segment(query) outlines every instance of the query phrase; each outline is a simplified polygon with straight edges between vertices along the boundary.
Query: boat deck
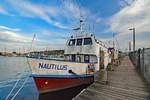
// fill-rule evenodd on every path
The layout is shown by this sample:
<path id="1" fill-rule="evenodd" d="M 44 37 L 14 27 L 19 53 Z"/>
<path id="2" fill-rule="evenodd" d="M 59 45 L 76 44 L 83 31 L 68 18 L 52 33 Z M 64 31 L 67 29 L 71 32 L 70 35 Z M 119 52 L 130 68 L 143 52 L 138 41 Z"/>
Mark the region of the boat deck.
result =
<path id="1" fill-rule="evenodd" d="M 114 68 L 114 71 L 108 72 L 108 85 L 102 85 L 100 82 L 100 77 L 99 73 L 96 73 L 96 79 L 94 83 L 89 87 L 86 89 L 73 99 L 74 100 L 150 100 L 150 88 L 146 82 L 144 82 L 144 81 L 137 72 L 134 66 L 130 60 L 129 57 L 126 56 L 122 61 L 120 65 L 119 66 Z"/>

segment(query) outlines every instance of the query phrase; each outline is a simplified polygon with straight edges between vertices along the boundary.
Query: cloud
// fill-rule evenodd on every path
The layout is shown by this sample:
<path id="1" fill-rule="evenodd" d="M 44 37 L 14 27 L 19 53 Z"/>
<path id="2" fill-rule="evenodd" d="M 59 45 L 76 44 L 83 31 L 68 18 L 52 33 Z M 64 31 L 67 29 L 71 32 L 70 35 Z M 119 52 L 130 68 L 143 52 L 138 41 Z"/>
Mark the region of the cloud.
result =
<path id="1" fill-rule="evenodd" d="M 94 21 L 92 22 L 100 23 L 102 20 L 103 19 L 99 17 L 98 13 L 94 14 L 90 14 L 92 15 L 88 17 L 89 21 Z"/>
<path id="2" fill-rule="evenodd" d="M 44 4 L 34 3 L 30 1 L 24 0 L 7 0 L 7 5 L 8 5 L 10 9 L 7 9 L 8 11 L 12 13 L 12 12 L 17 16 L 19 14 L 21 16 L 32 18 L 39 18 L 52 25 L 62 29 L 71 29 L 75 26 L 76 27 L 79 21 L 80 15 L 80 14 L 86 18 L 90 18 L 89 19 L 88 21 L 92 22 L 100 22 L 100 18 L 94 14 L 90 12 L 90 10 L 81 6 L 80 8 L 78 3 L 77 5 L 77 2 L 70 1 L 67 0 L 63 1 L 58 5 L 53 6 L 48 4 Z M 3 11 L 4 13 L 4 10 Z M 5 11 L 6 13 L 6 10 Z M 95 19 L 92 19 L 93 18 Z"/>
<path id="3" fill-rule="evenodd" d="M 101 18 L 97 18 L 96 21 L 97 23 L 101 22 Z"/>
<path id="4" fill-rule="evenodd" d="M 66 39 L 65 41 L 65 39 L 58 38 L 56 39 L 52 39 L 49 41 L 50 40 L 45 40 L 35 41 L 35 45 L 36 47 L 43 46 L 47 47 L 48 46 L 53 46 L 56 47 L 56 46 L 60 47 L 58 46 L 62 47 L 63 46 L 64 48 L 65 44 Z"/>
<path id="5" fill-rule="evenodd" d="M 130 5 L 132 6 L 128 6 L 124 8 L 116 14 L 111 17 L 109 21 L 110 27 L 109 31 L 110 30 L 111 31 L 122 32 L 126 30 L 127 28 L 132 27 L 140 28 L 141 31 L 143 31 L 145 30 L 141 30 L 146 27 L 148 26 L 146 25 L 148 25 L 150 21 L 149 16 L 150 18 L 150 13 L 148 12 L 150 9 L 150 5 L 149 7 L 150 1 L 148 0 L 138 0 L 134 2 Z M 141 28 L 142 26 L 143 28 Z M 146 31 L 147 31 L 146 29 L 145 32 Z M 149 28 L 148 30 L 149 31 Z"/>
<path id="6" fill-rule="evenodd" d="M 2 29 L 12 31 L 20 31 L 20 29 L 16 28 L 10 28 L 5 26 L 1 26 L 0 24 L 0 29 Z"/>
<path id="7" fill-rule="evenodd" d="M 10 14 L 7 8 L 7 11 L 4 6 L 3 8 L 1 5 L 3 4 L 0 4 L 0 15 L 1 14 L 9 16 L 16 16 L 14 14 Z"/>
<path id="8" fill-rule="evenodd" d="M 8 12 L 4 10 L 4 9 L 0 7 L 0 13 L 4 14 L 8 14 Z"/>
<path id="9" fill-rule="evenodd" d="M 13 6 L 16 11 L 17 11 L 22 15 L 28 17 L 37 17 L 35 16 L 42 18 L 42 19 L 48 21 L 46 22 L 51 22 L 51 19 L 46 15 L 44 11 L 41 10 L 41 8 L 35 5 L 23 0 L 15 0 L 11 1 L 13 0 L 8 0 L 9 3 Z"/>
<path id="10" fill-rule="evenodd" d="M 0 40 L 0 42 L 6 42 L 19 43 L 29 43 L 29 39 L 31 42 L 31 38 L 29 37 L 27 37 L 23 36 L 11 31 L 0 31 L 0 37 L 1 35 Z"/>
<path id="11" fill-rule="evenodd" d="M 137 48 L 142 47 L 144 46 L 140 43 L 144 43 L 142 42 L 145 41 L 145 43 L 147 43 L 146 41 L 149 41 L 149 39 L 145 38 L 140 39 L 139 35 L 142 34 L 143 36 L 148 35 L 145 33 L 150 33 L 150 12 L 149 14 L 150 8 L 150 1 L 148 0 L 135 0 L 135 1 L 130 3 L 130 5 L 126 6 L 117 13 L 113 15 L 113 16 L 109 18 L 108 23 L 110 27 L 109 28 L 106 32 L 112 32 L 119 33 L 119 35 L 117 37 L 120 41 L 121 46 L 124 47 L 126 45 L 125 41 L 128 41 L 132 39 L 132 31 L 129 31 L 128 28 L 130 28 L 135 27 L 136 31 L 136 43 L 140 45 L 136 45 L 137 47 Z M 145 46 L 146 47 L 148 47 L 149 44 Z M 130 2 L 127 0 L 126 0 L 126 1 Z"/>
<path id="12" fill-rule="evenodd" d="M 123 8 L 127 6 L 129 6 L 136 0 L 120 0 L 119 5 L 120 3 L 121 8 Z"/>
<path id="13" fill-rule="evenodd" d="M 82 15 L 89 14 L 89 11 L 83 8 L 78 6 L 77 3 L 74 2 L 74 3 L 71 1 L 64 1 L 63 4 L 63 8 L 64 8 L 63 12 L 66 17 L 78 19 L 80 18 L 80 13 Z"/>
<path id="14" fill-rule="evenodd" d="M 54 39 L 58 38 L 62 39 L 63 37 L 63 39 L 68 37 L 69 35 L 66 33 L 58 32 L 47 30 L 43 30 L 42 29 L 41 34 L 45 36 L 49 36 L 50 38 L 54 38 Z"/>
<path id="15" fill-rule="evenodd" d="M 65 17 L 69 20 L 70 20 L 72 26 L 73 26 L 79 22 L 80 16 L 83 16 L 83 19 L 91 23 L 91 22 L 94 23 L 94 22 L 98 23 L 102 20 L 101 19 L 98 15 L 98 13 L 94 14 L 96 13 L 93 13 L 87 8 L 80 6 L 79 8 L 79 4 L 76 2 L 65 0 L 63 3 L 62 7 L 63 6 L 62 10 L 63 8 L 64 10 L 62 12 Z"/>
<path id="16" fill-rule="evenodd" d="M 54 25 L 60 28 L 66 29 L 70 29 L 70 27 L 68 26 L 62 25 L 61 23 L 57 22 L 53 22 L 53 26 Z"/>
<path id="17" fill-rule="evenodd" d="M 20 34 L 22 33 L 20 33 L 6 30 L 4 31 L 0 31 L 0 51 L 4 51 L 4 48 L 7 48 L 7 51 L 12 52 L 15 50 L 18 50 L 18 48 L 21 48 L 21 52 L 24 52 L 23 47 L 26 51 L 27 52 L 29 51 L 32 39 L 32 36 L 27 36 Z M 45 40 L 38 38 L 41 36 L 37 36 L 36 34 L 36 36 L 33 43 L 34 43 L 33 46 L 34 50 L 45 50 L 45 48 L 49 47 L 57 49 L 55 48 L 63 48 L 66 40 L 62 38 L 60 37 L 62 36 L 58 36 L 61 34 L 56 33 L 52 35 L 52 33 L 48 33 L 48 31 L 46 32 L 45 30 L 46 35 L 50 36 L 48 35 L 56 36 L 56 37 L 49 40 Z"/>
<path id="18" fill-rule="evenodd" d="M 47 4 L 41 4 L 27 0 L 7 0 L 7 6 L 8 4 L 9 8 L 5 9 L 5 11 L 13 14 L 16 16 L 20 16 L 16 18 L 18 18 L 22 17 L 22 19 L 26 18 L 37 19 L 41 19 L 50 24 L 60 28 L 63 29 L 72 29 L 73 26 L 79 25 L 80 12 L 83 17 L 84 15 L 85 21 L 87 17 L 88 18 L 88 22 L 92 22 L 92 23 L 96 22 L 97 23 L 101 22 L 101 18 L 97 15 L 99 14 L 93 14 L 89 9 L 82 7 L 79 8 L 78 4 L 75 2 L 66 0 L 62 2 L 61 3 L 60 5 L 56 5 L 54 6 Z M 6 45 L 6 46 L 11 44 L 12 45 L 15 47 L 16 45 L 20 46 L 28 44 L 30 44 L 31 39 L 32 41 L 32 36 L 25 36 L 21 34 L 24 34 L 20 32 L 19 29 L 15 28 L 12 28 L 4 26 L 0 26 L 0 29 L 5 30 L 3 31 L 0 30 L 0 35 L 4 35 L 1 37 L 0 38 L 0 44 Z M 64 30 L 63 33 L 53 32 L 45 30 L 46 31 L 41 32 L 38 39 L 35 40 L 36 45 L 37 47 L 42 46 L 64 46 L 66 41 L 65 38 L 66 38 L 68 34 L 64 33 Z M 43 36 L 39 37 L 41 36 L 40 35 L 49 36 L 53 38 L 54 39 L 48 40 L 42 40 L 41 37 L 43 38 Z M 42 30 L 42 28 L 38 30 Z M 22 31 L 24 30 L 22 29 L 21 29 Z"/>
<path id="19" fill-rule="evenodd" d="M 57 13 L 56 13 L 57 11 L 58 10 L 52 7 L 41 5 L 37 5 L 24 0 L 15 0 L 11 1 L 13 0 L 8 0 L 8 1 L 13 7 L 11 8 L 15 9 L 19 14 L 20 12 L 20 15 L 27 17 L 36 18 L 40 18 L 46 21 L 46 22 L 51 24 L 57 27 L 67 29 L 68 27 L 64 25 L 63 25 L 60 23 L 52 20 L 51 17 L 55 16 L 56 18 Z"/>
<path id="20" fill-rule="evenodd" d="M 42 32 L 42 35 L 47 36 L 52 36 L 52 35 L 49 31 L 45 30 Z M 54 34 L 53 33 L 53 35 L 54 35 Z"/>

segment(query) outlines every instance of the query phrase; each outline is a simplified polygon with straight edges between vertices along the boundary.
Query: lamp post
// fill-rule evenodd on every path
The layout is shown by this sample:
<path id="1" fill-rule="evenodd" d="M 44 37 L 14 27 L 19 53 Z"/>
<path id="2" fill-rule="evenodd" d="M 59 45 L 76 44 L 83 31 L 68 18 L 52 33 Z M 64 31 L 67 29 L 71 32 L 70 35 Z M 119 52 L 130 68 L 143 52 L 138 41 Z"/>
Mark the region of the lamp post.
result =
<path id="1" fill-rule="evenodd" d="M 129 28 L 129 30 L 133 30 L 133 55 L 135 58 L 135 28 Z"/>
<path id="2" fill-rule="evenodd" d="M 133 52 L 135 52 L 135 28 L 131 28 L 128 30 L 133 30 Z"/>

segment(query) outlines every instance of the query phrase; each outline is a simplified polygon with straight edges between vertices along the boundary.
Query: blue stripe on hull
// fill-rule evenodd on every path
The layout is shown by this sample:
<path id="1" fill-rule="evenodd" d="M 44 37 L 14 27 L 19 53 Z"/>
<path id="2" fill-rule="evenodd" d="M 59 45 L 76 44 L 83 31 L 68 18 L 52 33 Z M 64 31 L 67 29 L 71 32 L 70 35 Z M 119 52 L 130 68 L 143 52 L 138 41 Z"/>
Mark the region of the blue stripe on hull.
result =
<path id="1" fill-rule="evenodd" d="M 72 78 L 85 77 L 90 77 L 95 75 L 36 75 L 32 74 L 29 76 L 34 77 L 44 77 L 57 78 Z"/>

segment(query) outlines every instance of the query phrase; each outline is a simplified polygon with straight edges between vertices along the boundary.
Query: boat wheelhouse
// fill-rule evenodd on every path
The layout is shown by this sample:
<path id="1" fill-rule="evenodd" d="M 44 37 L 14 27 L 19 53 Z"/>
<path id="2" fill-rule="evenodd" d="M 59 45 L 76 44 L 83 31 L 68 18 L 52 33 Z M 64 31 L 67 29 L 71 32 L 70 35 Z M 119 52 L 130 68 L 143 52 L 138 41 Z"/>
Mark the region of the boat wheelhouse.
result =
<path id="1" fill-rule="evenodd" d="M 108 65 L 109 62 L 110 64 L 110 53 L 107 47 L 97 38 L 91 33 L 86 33 L 88 34 L 81 34 L 77 35 L 77 33 L 75 36 L 71 36 L 66 43 L 65 51 L 64 55 L 65 53 L 65 60 L 75 62 L 90 63 L 94 63 L 95 65 L 95 71 L 98 71 L 102 65 L 105 69 Z"/>

